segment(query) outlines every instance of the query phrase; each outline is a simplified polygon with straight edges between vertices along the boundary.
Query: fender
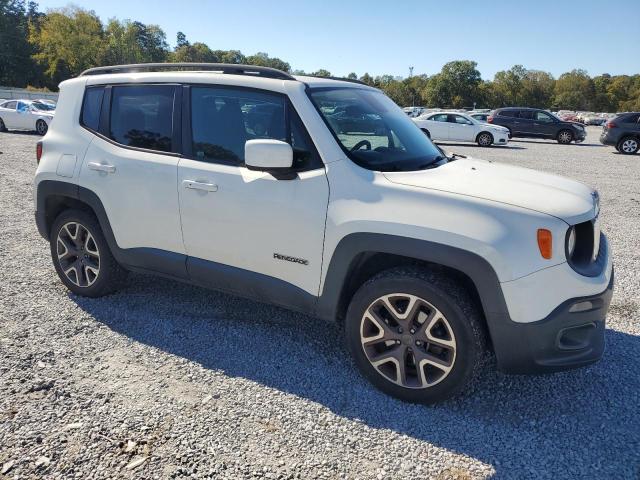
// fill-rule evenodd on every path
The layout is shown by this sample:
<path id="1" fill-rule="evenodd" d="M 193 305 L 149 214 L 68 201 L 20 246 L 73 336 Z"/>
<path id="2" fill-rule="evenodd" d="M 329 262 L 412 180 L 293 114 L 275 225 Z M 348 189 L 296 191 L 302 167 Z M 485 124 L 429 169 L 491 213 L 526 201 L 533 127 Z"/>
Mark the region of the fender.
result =
<path id="1" fill-rule="evenodd" d="M 318 300 L 316 315 L 324 319 L 333 320 L 337 318 L 342 289 L 354 267 L 359 255 L 365 253 L 384 253 L 408 257 L 455 269 L 468 276 L 475 286 L 478 292 L 491 338 L 499 365 L 509 362 L 510 352 L 505 351 L 504 346 L 508 344 L 512 332 L 510 328 L 511 321 L 498 277 L 492 266 L 482 257 L 474 253 L 454 247 L 429 241 L 385 234 L 369 233 L 354 233 L 346 236 L 337 245 L 328 267 L 322 292 Z"/>

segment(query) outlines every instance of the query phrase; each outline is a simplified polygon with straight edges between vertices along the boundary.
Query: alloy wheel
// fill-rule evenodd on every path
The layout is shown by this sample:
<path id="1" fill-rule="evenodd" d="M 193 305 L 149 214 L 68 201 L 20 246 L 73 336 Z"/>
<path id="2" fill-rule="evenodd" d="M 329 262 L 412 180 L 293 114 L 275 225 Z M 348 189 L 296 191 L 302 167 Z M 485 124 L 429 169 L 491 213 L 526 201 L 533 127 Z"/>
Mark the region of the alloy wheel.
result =
<path id="1" fill-rule="evenodd" d="M 638 142 L 634 139 L 628 139 L 621 143 L 621 150 L 625 153 L 635 153 L 638 149 Z"/>
<path id="2" fill-rule="evenodd" d="M 45 121 L 40 120 L 37 122 L 36 129 L 38 134 L 41 135 L 45 135 L 47 131 L 48 127 Z"/>
<path id="3" fill-rule="evenodd" d="M 86 227 L 77 222 L 68 222 L 62 226 L 58 233 L 56 241 L 56 248 L 58 261 L 62 271 L 68 280 L 79 287 L 89 287 L 97 280 L 100 270 L 100 253 L 96 242 L 93 236 Z"/>
<path id="4" fill-rule="evenodd" d="M 485 133 L 486 134 L 481 134 L 478 139 L 478 143 L 482 146 L 487 146 L 491 145 L 492 141 L 492 139 L 490 135 Z"/>
<path id="5" fill-rule="evenodd" d="M 569 144 L 572 140 L 572 135 L 570 132 L 564 131 L 559 134 L 559 139 L 561 143 Z"/>
<path id="6" fill-rule="evenodd" d="M 360 336 L 362 347 L 368 360 L 378 373 L 393 383 L 406 388 L 421 389 L 432 387 L 446 378 L 453 368 L 456 356 L 456 340 L 451 326 L 444 315 L 434 306 L 422 298 L 409 294 L 395 293 L 380 297 L 370 304 L 362 317 L 360 327 Z"/>

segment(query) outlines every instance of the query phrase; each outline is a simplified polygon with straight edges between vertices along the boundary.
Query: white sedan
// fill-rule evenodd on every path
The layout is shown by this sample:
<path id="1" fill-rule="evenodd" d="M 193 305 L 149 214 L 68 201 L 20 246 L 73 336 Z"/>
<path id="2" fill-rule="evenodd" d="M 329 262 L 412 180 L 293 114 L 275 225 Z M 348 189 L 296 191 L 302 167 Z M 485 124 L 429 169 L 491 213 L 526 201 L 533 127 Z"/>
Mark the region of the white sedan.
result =
<path id="1" fill-rule="evenodd" d="M 505 127 L 483 123 L 473 118 L 466 114 L 458 112 L 434 112 L 412 119 L 433 141 L 452 141 L 475 142 L 480 146 L 487 147 L 493 144 L 502 145 L 506 145 L 509 140 L 509 130 Z"/>
<path id="2" fill-rule="evenodd" d="M 40 135 L 45 135 L 52 120 L 55 110 L 55 105 L 38 101 L 24 100 L 8 100 L 0 103 L 0 131 L 6 131 L 7 129 L 26 130 L 34 130 Z"/>

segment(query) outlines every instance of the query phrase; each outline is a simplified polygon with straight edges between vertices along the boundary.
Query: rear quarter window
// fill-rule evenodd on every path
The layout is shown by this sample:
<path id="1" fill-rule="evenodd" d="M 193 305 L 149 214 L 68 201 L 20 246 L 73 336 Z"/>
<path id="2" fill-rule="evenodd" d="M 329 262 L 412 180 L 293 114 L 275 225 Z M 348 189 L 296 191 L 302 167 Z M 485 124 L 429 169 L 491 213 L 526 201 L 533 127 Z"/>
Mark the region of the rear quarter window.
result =
<path id="1" fill-rule="evenodd" d="M 498 112 L 498 116 L 503 117 L 513 118 L 517 118 L 519 116 L 517 110 L 503 110 Z"/>
<path id="2" fill-rule="evenodd" d="M 90 87 L 86 89 L 83 101 L 81 116 L 81 125 L 93 131 L 98 131 L 101 108 L 104 92 L 104 87 L 100 86 L 101 87 Z"/>

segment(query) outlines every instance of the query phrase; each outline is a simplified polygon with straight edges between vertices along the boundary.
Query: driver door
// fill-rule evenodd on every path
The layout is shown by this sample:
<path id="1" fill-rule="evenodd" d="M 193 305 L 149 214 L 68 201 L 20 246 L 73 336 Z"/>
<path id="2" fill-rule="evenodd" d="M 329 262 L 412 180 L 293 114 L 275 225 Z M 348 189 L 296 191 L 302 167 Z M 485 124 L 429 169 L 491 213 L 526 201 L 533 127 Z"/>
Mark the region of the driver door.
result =
<path id="1" fill-rule="evenodd" d="M 310 297 L 301 292 L 317 297 L 321 274 L 323 244 L 329 192 L 324 166 L 301 122 L 286 96 L 274 92 L 212 85 L 185 87 L 183 118 L 189 122 L 183 141 L 184 156 L 178 164 L 178 184 L 183 240 L 188 257 L 187 268 L 191 278 L 216 288 L 280 304 L 296 307 L 294 303 Z M 244 151 L 246 140 L 268 138 L 286 141 L 293 146 L 295 177 L 279 178 L 267 172 L 250 170 L 244 165 Z M 258 114 L 264 116 L 265 110 L 270 112 L 262 128 L 254 129 Z"/>
<path id="2" fill-rule="evenodd" d="M 475 131 L 473 123 L 461 115 L 450 114 L 448 119 L 449 125 L 449 139 L 459 141 L 475 141 L 474 135 Z"/>

